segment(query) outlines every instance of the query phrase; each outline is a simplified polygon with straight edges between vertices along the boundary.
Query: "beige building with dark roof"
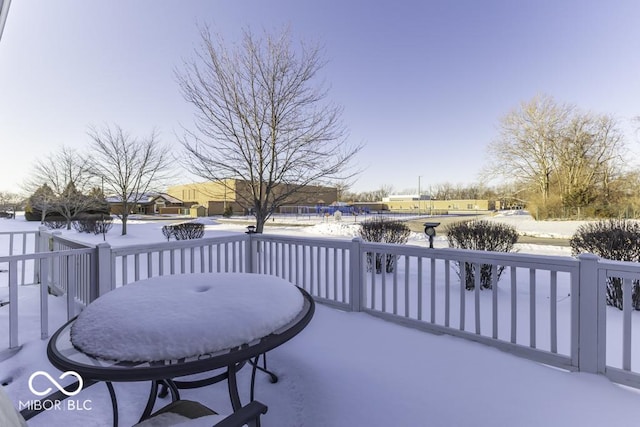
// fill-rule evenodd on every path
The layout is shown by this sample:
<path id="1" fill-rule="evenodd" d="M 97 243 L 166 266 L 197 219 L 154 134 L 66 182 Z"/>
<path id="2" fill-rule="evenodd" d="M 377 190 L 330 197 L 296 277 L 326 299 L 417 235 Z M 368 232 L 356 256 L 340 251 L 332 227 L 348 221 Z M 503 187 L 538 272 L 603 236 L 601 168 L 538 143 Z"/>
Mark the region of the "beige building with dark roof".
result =
<path id="1" fill-rule="evenodd" d="M 222 182 L 208 182 L 192 183 L 172 186 L 167 189 L 168 194 L 183 201 L 185 206 L 198 205 L 207 207 L 207 215 L 219 215 L 223 213 L 226 206 L 230 206 L 235 214 L 247 214 L 253 206 L 246 201 L 251 199 L 251 191 L 247 182 L 242 180 L 229 179 Z M 337 189 L 333 187 L 315 186 L 308 186 L 291 195 L 282 205 L 303 205 L 307 206 L 328 205 L 337 201 Z"/>

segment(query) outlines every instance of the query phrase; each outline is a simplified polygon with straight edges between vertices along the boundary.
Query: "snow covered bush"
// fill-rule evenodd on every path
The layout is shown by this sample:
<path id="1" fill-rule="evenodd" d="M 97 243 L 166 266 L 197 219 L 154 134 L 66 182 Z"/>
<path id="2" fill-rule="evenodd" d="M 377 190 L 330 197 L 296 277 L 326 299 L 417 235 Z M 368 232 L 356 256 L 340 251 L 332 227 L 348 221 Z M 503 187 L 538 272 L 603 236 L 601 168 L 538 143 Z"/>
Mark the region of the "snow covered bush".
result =
<path id="1" fill-rule="evenodd" d="M 47 218 L 49 219 L 45 219 L 44 224 L 47 228 L 52 229 L 61 229 L 66 226 L 66 222 L 67 221 L 62 218 L 55 218 L 57 219 Z"/>
<path id="2" fill-rule="evenodd" d="M 445 229 L 447 236 L 449 247 L 463 249 L 502 252 L 511 252 L 518 239 L 518 234 L 516 229 L 510 225 L 492 222 L 484 220 L 466 221 L 449 224 Z M 480 268 L 480 277 L 481 289 L 490 289 L 492 278 L 492 266 L 488 264 L 483 264 Z M 467 290 L 473 290 L 475 287 L 475 273 L 477 268 L 471 263 L 466 262 L 464 267 L 465 273 L 465 286 Z M 497 279 L 499 279 L 505 267 L 500 265 L 497 269 Z M 458 273 L 460 276 L 460 265 L 458 265 L 459 270 Z"/>
<path id="3" fill-rule="evenodd" d="M 406 244 L 410 234 L 410 228 L 404 223 L 399 221 L 382 218 L 376 218 L 361 223 L 359 234 L 362 239 L 369 242 L 373 242 L 399 244 Z M 382 273 L 382 264 L 385 263 L 385 271 L 388 273 L 394 271 L 396 256 L 391 254 L 380 254 L 376 253 L 375 265 L 376 273 Z M 372 252 L 367 252 L 367 263 L 369 271 L 372 267 Z"/>
<path id="4" fill-rule="evenodd" d="M 162 231 L 163 234 L 169 241 L 172 236 L 177 240 L 187 240 L 201 238 L 204 236 L 204 224 L 192 222 L 187 223 L 182 223 L 163 226 Z"/>
<path id="5" fill-rule="evenodd" d="M 619 219 L 610 219 L 585 224 L 579 227 L 570 240 L 570 245 L 574 256 L 583 253 L 591 253 L 607 259 L 622 261 L 640 262 L 640 223 L 631 220 Z M 621 278 L 609 277 L 607 281 L 606 303 L 622 310 L 622 302 L 623 294 Z M 637 280 L 633 284 L 632 304 L 635 310 L 640 310 L 640 284 Z"/>
<path id="6" fill-rule="evenodd" d="M 72 224 L 73 227 L 77 232 L 99 234 L 106 233 L 113 227 L 112 219 L 110 216 L 106 216 L 102 214 L 96 215 L 87 214 L 81 216 L 74 220 Z"/>

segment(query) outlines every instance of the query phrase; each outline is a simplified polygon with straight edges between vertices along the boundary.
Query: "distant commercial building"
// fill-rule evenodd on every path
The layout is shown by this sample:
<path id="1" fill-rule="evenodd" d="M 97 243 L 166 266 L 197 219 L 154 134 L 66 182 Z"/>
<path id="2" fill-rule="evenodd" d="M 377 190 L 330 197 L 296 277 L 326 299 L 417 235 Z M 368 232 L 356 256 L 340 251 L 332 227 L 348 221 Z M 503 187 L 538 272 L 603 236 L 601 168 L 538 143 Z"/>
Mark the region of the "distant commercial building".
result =
<path id="1" fill-rule="evenodd" d="M 172 186 L 167 189 L 168 194 L 183 201 L 185 206 L 197 205 L 206 206 L 208 215 L 218 215 L 223 214 L 227 205 L 231 208 L 234 214 L 248 214 L 253 207 L 251 203 L 251 190 L 247 181 L 241 180 L 229 179 L 222 182 L 208 182 L 192 183 Z M 288 197 L 282 204 L 289 206 L 306 206 L 329 205 L 337 201 L 337 189 L 333 187 L 315 186 L 306 186 Z"/>
<path id="2" fill-rule="evenodd" d="M 481 199 L 440 200 L 431 198 L 427 195 L 392 195 L 383 198 L 382 203 L 387 210 L 394 212 L 442 214 L 465 213 L 487 211 L 495 210 L 495 202 L 487 200 Z"/>

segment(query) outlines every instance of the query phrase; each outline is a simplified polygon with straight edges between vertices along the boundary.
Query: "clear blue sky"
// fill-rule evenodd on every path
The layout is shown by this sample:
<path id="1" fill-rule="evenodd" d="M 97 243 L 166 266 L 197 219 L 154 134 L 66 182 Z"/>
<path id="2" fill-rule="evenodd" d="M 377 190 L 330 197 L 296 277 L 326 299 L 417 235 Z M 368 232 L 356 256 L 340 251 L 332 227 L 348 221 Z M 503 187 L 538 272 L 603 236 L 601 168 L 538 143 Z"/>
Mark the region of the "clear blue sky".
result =
<path id="1" fill-rule="evenodd" d="M 443 182 L 468 184 L 475 181 L 486 157 L 486 146 L 497 137 L 499 118 L 540 92 L 586 109 L 617 116 L 632 148 L 639 144 L 630 119 L 640 114 L 640 0 L 587 1 L 561 0 L 522 1 L 502 0 L 345 1 L 333 0 L 311 1 L 116 0 L 104 1 L 68 0 L 13 0 L 0 45 L 0 191 L 18 191 L 35 160 L 58 150 L 63 145 L 82 149 L 88 145 L 87 126 L 117 123 L 134 135 L 145 136 L 156 127 L 163 141 L 178 148 L 174 132 L 192 123 L 193 110 L 180 96 L 173 69 L 191 55 L 199 40 L 197 24 L 207 23 L 230 40 L 236 40 L 242 27 L 277 29 L 289 24 L 295 38 L 322 42 L 328 64 L 321 75 L 331 85 L 330 98 L 344 107 L 343 118 L 353 142 L 366 144 L 357 161 L 364 171 L 351 189 L 357 191 L 374 190 L 388 184 L 398 191 L 417 187 L 419 175 L 423 188 Z"/>

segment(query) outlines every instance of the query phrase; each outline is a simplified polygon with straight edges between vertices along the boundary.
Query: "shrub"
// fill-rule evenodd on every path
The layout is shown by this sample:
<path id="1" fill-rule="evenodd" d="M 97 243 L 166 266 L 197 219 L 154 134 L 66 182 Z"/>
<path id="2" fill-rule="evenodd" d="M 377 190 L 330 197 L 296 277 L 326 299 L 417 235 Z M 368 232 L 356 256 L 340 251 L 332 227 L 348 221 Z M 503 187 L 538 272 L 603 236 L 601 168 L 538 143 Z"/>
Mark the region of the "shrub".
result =
<path id="1" fill-rule="evenodd" d="M 640 223 L 623 219 L 610 219 L 585 224 L 579 227 L 570 240 L 573 256 L 582 253 L 592 253 L 606 259 L 636 262 L 640 261 Z M 606 304 L 622 309 L 622 302 L 623 294 L 621 278 L 609 277 L 607 281 Z M 640 310 L 640 284 L 637 280 L 633 284 L 632 304 L 635 310 Z"/>
<path id="2" fill-rule="evenodd" d="M 168 225 L 166 225 L 162 227 L 162 233 L 167 239 L 168 242 L 173 234 L 173 230 L 172 226 Z"/>
<path id="3" fill-rule="evenodd" d="M 113 226 L 113 220 L 111 216 L 102 216 L 101 214 L 101 218 L 96 223 L 96 227 L 94 233 L 95 234 L 106 234 L 110 231 Z"/>
<path id="4" fill-rule="evenodd" d="M 52 218 L 46 219 L 45 218 L 44 225 L 50 229 L 60 229 L 67 226 L 66 225 L 67 223 L 65 219 Z"/>
<path id="5" fill-rule="evenodd" d="M 188 223 L 182 223 L 163 226 L 162 231 L 163 234 L 169 241 L 172 236 L 177 240 L 187 240 L 201 238 L 204 236 L 204 224 L 192 222 Z"/>
<path id="6" fill-rule="evenodd" d="M 376 242 L 398 244 L 405 244 L 408 240 L 410 233 L 410 229 L 405 223 L 394 220 L 388 220 L 384 218 L 375 218 L 361 223 L 359 234 L 362 239 L 369 242 Z M 388 273 L 394 271 L 396 256 L 391 254 L 376 254 L 375 265 L 376 273 L 381 273 L 384 259 L 385 271 Z M 372 252 L 367 252 L 367 263 L 369 271 L 372 267 Z"/>
<path id="7" fill-rule="evenodd" d="M 504 252 L 511 252 L 518 239 L 518 234 L 515 228 L 506 224 L 495 223 L 483 220 L 472 221 L 453 223 L 449 225 L 444 229 L 447 236 L 449 247 L 464 249 L 489 251 Z M 490 289 L 492 280 L 492 266 L 488 264 L 483 264 L 480 268 L 480 277 L 481 289 Z M 465 285 L 466 289 L 471 290 L 475 288 L 475 274 L 476 266 L 466 261 L 465 266 Z M 499 279 L 504 269 L 504 265 L 497 268 L 497 279 Z"/>
<path id="8" fill-rule="evenodd" d="M 223 212 L 223 217 L 228 218 L 232 216 L 233 214 L 233 210 L 231 204 L 227 204 Z"/>
<path id="9" fill-rule="evenodd" d="M 77 232 L 99 234 L 106 233 L 113 227 L 112 218 L 103 214 L 96 215 L 88 214 L 84 214 L 75 219 L 72 225 Z"/>

